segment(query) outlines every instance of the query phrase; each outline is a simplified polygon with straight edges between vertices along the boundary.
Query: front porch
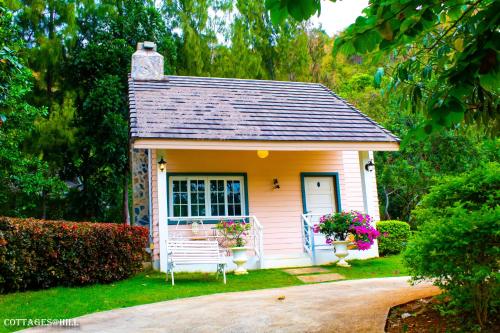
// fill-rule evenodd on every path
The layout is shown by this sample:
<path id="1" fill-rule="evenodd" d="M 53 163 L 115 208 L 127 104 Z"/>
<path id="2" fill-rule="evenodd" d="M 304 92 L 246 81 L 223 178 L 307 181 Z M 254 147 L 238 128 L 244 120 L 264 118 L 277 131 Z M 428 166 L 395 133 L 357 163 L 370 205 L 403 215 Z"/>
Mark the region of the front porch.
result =
<path id="1" fill-rule="evenodd" d="M 341 210 L 356 210 L 369 213 L 378 221 L 378 205 L 375 184 L 375 174 L 364 169 L 364 165 L 373 157 L 370 151 L 270 151 L 268 158 L 258 158 L 256 151 L 228 150 L 158 149 L 150 149 L 151 162 L 152 232 L 154 259 L 161 270 L 165 272 L 166 244 L 170 238 L 221 238 L 212 230 L 216 223 L 222 220 L 246 220 L 252 224 L 249 241 L 251 259 L 247 268 L 263 268 L 305 266 L 336 261 L 332 251 L 324 245 L 321 235 L 312 235 L 312 226 L 319 215 Z M 379 256 L 376 247 L 369 251 L 352 251 L 349 258 L 369 258 Z M 164 170 L 160 170 L 158 163 L 162 158 L 166 163 Z M 190 270 L 206 270 L 201 267 L 194 267 Z M 315 187 L 326 190 L 314 192 Z"/>

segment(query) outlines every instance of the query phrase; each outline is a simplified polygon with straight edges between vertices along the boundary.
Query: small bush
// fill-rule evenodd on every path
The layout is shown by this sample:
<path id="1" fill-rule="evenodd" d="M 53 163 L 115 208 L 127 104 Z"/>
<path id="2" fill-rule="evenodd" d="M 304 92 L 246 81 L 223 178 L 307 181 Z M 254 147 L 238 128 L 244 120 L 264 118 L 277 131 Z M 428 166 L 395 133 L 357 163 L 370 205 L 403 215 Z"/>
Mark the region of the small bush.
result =
<path id="1" fill-rule="evenodd" d="M 409 243 L 404 255 L 405 261 L 414 280 L 422 280 L 432 278 L 435 284 L 445 291 L 452 299 L 451 304 L 457 312 L 468 313 L 472 318 L 476 318 L 478 325 L 483 326 L 487 324 L 488 315 L 494 313 L 499 304 L 500 295 L 499 291 L 500 249 L 500 205 L 493 209 L 486 207 L 478 211 L 470 212 L 460 207 L 450 208 L 449 216 L 445 217 L 438 216 L 434 219 L 423 224 L 418 233 Z"/>
<path id="2" fill-rule="evenodd" d="M 418 226 L 428 220 L 432 220 L 437 215 L 446 214 L 449 207 L 462 206 L 466 209 L 472 211 L 481 209 L 484 206 L 491 208 L 495 208 L 500 202 L 500 163 L 492 162 L 479 167 L 469 172 L 456 176 L 446 177 L 440 180 L 421 201 L 412 214 Z"/>
<path id="3" fill-rule="evenodd" d="M 61 285 L 70 286 L 97 283 L 107 283 L 126 278 L 140 269 L 146 247 L 148 234 L 147 229 L 107 223 L 80 223 L 61 221 L 47 221 L 32 219 L 20 219 L 4 217 L 0 217 L 0 289 L 2 293 L 13 291 L 44 288 Z"/>
<path id="4" fill-rule="evenodd" d="M 490 163 L 462 175 L 442 179 L 422 201 L 413 213 L 420 225 L 417 233 L 409 242 L 404 254 L 404 258 L 414 281 L 430 279 L 452 298 L 450 304 L 453 310 L 475 321 L 481 327 L 488 326 L 488 317 L 496 317 L 500 303 L 500 288 L 499 284 L 500 256 L 500 163 Z"/>
<path id="5" fill-rule="evenodd" d="M 410 236 L 410 226 L 407 222 L 392 220 L 385 221 L 381 221 L 377 223 L 377 228 L 381 235 L 378 241 L 378 246 L 380 255 L 397 254 L 404 250 Z"/>

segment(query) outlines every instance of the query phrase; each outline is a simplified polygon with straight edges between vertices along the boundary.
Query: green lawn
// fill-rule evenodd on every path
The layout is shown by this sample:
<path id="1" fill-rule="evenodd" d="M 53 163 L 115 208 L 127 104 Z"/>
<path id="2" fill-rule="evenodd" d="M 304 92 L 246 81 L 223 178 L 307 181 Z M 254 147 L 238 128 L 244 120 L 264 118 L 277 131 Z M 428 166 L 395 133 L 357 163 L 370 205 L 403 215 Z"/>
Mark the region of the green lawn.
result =
<path id="1" fill-rule="evenodd" d="M 44 290 L 15 293 L 0 296 L 0 332 L 9 332 L 17 329 L 12 327 L 5 327 L 3 323 L 5 318 L 71 318 L 94 312 L 155 302 L 209 294 L 301 285 L 301 281 L 279 269 L 255 270 L 243 276 L 228 275 L 227 285 L 222 284 L 222 277 L 217 281 L 213 275 L 200 273 L 190 274 L 176 274 L 176 285 L 173 287 L 165 282 L 165 275 L 157 272 L 141 273 L 129 279 L 111 284 L 66 288 L 61 287 Z M 322 266 L 334 272 L 340 273 L 348 279 L 354 279 L 405 275 L 406 271 L 403 267 L 399 256 L 387 257 L 361 261 L 350 261 L 352 268 L 338 268 L 334 266 Z"/>

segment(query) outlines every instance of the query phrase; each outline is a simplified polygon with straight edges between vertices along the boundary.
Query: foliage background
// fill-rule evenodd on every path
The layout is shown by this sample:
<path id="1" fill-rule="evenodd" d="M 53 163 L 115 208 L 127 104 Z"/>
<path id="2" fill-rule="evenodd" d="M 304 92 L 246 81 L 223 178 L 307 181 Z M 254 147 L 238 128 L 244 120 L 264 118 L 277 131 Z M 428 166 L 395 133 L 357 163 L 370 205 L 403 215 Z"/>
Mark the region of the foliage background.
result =
<path id="1" fill-rule="evenodd" d="M 167 0 L 160 2 L 149 0 L 83 0 L 0 0 L 1 85 L 0 108 L 0 157 L 0 210 L 8 215 L 58 219 L 121 222 L 129 221 L 129 174 L 127 122 L 127 74 L 137 41 L 154 40 L 165 59 L 166 74 L 192 75 L 319 82 L 330 88 L 402 139 L 401 151 L 375 154 L 381 210 L 384 217 L 408 221 L 414 225 L 410 214 L 436 179 L 461 172 L 499 158 L 498 123 L 498 86 L 493 79 L 498 73 L 498 47 L 477 35 L 490 33 L 490 25 L 483 25 L 497 6 L 493 1 L 480 1 L 483 16 L 477 17 L 467 7 L 472 1 L 454 1 L 463 5 L 456 14 L 448 1 L 439 13 L 435 1 L 421 3 L 428 15 L 422 15 L 405 1 L 397 3 L 372 1 L 363 18 L 338 36 L 329 36 L 306 21 L 317 9 L 319 0 L 281 1 L 292 16 L 276 15 L 276 10 L 266 11 L 276 2 L 259 0 Z M 388 6 L 405 17 L 388 18 L 390 29 L 375 18 L 387 15 Z M 423 38 L 439 40 L 438 45 L 427 50 L 415 47 L 423 45 Z M 459 68 L 453 73 L 442 69 L 469 62 L 476 67 Z M 457 91 L 470 97 L 440 98 L 450 91 Z M 480 72 L 482 60 L 491 61 L 487 72 Z M 430 124 L 433 130 L 424 136 L 418 131 Z M 447 110 L 452 107 L 459 110 L 448 121 Z M 451 79 L 461 75 L 469 73 L 460 83 Z M 312 3 L 296 11 L 295 4 Z M 389 30 L 393 33 L 389 43 L 384 37 Z M 434 108 L 446 116 L 435 115 Z"/>

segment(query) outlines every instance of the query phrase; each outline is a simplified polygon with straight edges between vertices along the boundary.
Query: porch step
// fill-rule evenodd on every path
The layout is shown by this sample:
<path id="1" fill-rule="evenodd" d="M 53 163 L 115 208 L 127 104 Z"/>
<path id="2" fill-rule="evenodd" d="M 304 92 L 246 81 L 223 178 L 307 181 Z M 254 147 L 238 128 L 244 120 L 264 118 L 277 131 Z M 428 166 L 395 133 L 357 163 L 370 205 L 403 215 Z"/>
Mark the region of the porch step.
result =
<path id="1" fill-rule="evenodd" d="M 293 268 L 307 266 L 311 266 L 312 264 L 310 257 L 303 253 L 295 253 L 291 254 L 266 255 L 264 258 L 264 268 L 280 268 L 291 267 Z"/>

